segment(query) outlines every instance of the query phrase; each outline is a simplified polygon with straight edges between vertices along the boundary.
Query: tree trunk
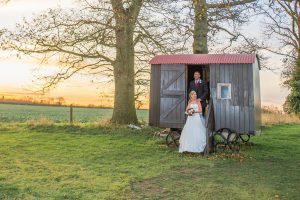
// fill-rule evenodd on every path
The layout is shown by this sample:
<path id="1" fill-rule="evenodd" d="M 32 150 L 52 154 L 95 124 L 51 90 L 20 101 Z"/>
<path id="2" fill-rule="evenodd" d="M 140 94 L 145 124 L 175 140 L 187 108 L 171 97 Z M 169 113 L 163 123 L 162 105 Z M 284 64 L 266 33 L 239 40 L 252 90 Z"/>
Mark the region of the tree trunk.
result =
<path id="1" fill-rule="evenodd" d="M 194 0 L 195 20 L 194 27 L 193 40 L 194 38 L 193 45 L 193 53 L 196 54 L 204 54 L 208 53 L 207 40 L 208 31 L 207 10 L 207 5 L 206 0 Z"/>
<path id="2" fill-rule="evenodd" d="M 134 26 L 135 22 L 133 22 L 131 17 L 127 16 L 124 16 L 115 22 L 119 25 L 117 25 L 116 32 L 116 61 L 114 65 L 114 74 L 115 92 L 114 96 L 115 98 L 114 103 L 114 107 L 112 119 L 113 123 L 123 124 L 127 124 L 132 123 L 136 124 L 138 121 L 135 108 L 135 101 L 134 97 L 135 91 L 135 85 L 134 62 L 134 45 L 133 38 Z"/>

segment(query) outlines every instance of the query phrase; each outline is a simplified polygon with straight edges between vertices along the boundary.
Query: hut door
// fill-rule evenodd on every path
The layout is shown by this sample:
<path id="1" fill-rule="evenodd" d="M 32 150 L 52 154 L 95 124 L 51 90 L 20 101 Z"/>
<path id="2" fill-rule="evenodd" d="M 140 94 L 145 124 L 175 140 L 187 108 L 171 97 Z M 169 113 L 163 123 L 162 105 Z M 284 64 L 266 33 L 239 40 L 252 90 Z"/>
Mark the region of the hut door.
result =
<path id="1" fill-rule="evenodd" d="M 185 69 L 185 65 L 178 64 L 176 65 L 161 65 L 161 87 L 160 100 L 161 98 L 160 107 L 160 127 L 177 128 L 182 128 L 185 122 L 185 115 L 184 113 L 186 104 L 185 101 L 186 93 L 185 89 L 186 87 L 185 82 L 186 76 Z"/>

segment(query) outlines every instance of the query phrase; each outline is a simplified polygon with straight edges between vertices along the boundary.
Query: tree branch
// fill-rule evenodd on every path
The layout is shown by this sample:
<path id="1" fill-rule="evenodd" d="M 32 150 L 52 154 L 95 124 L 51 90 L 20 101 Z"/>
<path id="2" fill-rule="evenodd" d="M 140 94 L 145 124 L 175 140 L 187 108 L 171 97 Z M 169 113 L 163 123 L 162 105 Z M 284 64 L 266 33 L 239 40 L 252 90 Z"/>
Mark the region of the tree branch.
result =
<path id="1" fill-rule="evenodd" d="M 242 5 L 255 2 L 257 0 L 247 0 L 233 1 L 231 2 L 228 0 L 228 3 L 216 4 L 207 4 L 207 7 L 210 8 L 227 8 L 235 6 Z"/>

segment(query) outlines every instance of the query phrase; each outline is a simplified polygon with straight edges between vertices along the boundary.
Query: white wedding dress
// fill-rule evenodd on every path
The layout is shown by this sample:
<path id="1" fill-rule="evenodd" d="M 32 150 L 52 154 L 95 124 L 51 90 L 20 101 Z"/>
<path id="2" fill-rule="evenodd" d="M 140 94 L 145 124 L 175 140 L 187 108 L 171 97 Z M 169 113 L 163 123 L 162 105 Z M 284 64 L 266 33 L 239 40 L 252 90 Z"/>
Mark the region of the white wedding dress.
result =
<path id="1" fill-rule="evenodd" d="M 205 122 L 202 113 L 195 113 L 191 116 L 188 116 L 188 117 L 181 133 L 179 150 L 179 152 L 194 152 L 198 153 L 203 152 L 206 146 L 206 135 Z M 194 103 L 190 105 L 190 108 L 192 108 L 196 111 L 198 111 L 198 104 Z"/>

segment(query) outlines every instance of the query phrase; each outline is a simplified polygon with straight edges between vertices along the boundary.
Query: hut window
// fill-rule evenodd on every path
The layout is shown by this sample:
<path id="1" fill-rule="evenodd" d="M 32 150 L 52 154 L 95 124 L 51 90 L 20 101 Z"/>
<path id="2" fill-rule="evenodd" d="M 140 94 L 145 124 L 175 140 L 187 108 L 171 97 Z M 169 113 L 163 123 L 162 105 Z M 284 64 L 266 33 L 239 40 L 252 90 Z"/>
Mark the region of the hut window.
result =
<path id="1" fill-rule="evenodd" d="M 231 84 L 229 83 L 218 83 L 217 86 L 217 93 L 218 99 L 231 99 Z"/>

